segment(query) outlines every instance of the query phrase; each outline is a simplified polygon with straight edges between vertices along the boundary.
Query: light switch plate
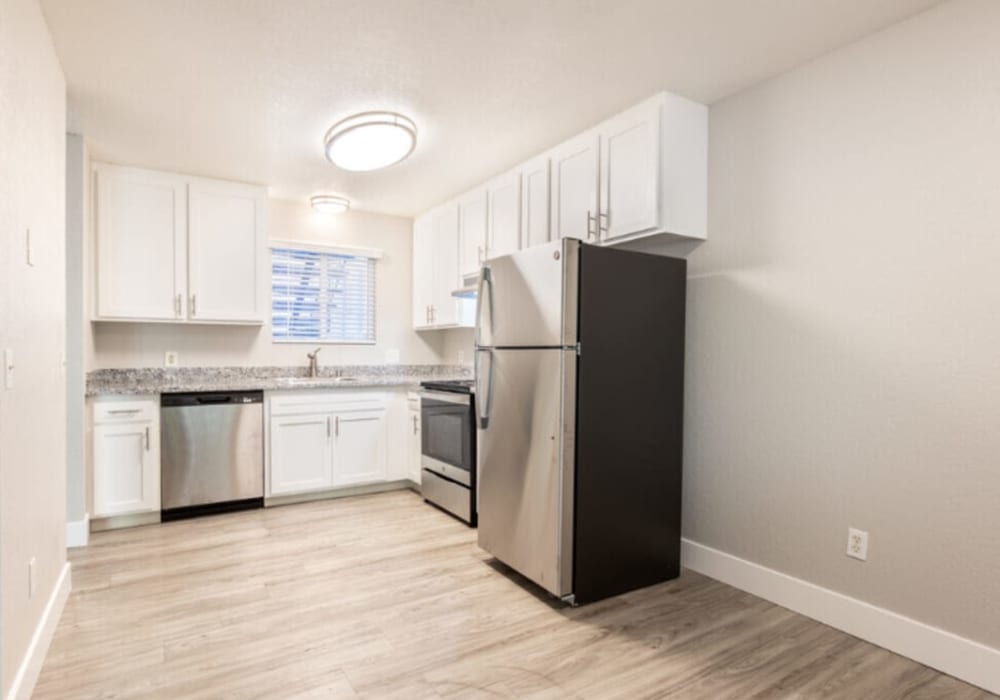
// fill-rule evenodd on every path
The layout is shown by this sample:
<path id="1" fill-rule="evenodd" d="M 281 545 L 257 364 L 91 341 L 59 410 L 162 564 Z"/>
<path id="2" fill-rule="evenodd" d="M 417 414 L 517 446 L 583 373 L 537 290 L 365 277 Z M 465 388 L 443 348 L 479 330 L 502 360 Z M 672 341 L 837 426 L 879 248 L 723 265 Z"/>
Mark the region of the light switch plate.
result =
<path id="1" fill-rule="evenodd" d="M 177 367 L 179 364 L 179 356 L 177 351 L 166 351 L 164 359 L 164 367 Z"/>
<path id="2" fill-rule="evenodd" d="M 4 350 L 4 385 L 7 390 L 14 389 L 14 373 L 15 369 L 14 360 L 14 354 L 13 349 L 9 348 Z"/>

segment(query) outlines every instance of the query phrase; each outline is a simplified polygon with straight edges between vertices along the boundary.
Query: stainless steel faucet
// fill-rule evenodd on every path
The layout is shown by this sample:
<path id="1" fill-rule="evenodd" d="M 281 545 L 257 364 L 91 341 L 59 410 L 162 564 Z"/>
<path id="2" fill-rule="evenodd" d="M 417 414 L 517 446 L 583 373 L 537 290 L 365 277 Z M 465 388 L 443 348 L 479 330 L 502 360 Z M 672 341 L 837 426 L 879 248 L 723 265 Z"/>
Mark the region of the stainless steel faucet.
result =
<path id="1" fill-rule="evenodd" d="M 313 378 L 317 377 L 319 372 L 318 361 L 318 355 L 322 348 L 318 347 L 311 353 L 306 353 L 309 360 L 309 376 Z"/>

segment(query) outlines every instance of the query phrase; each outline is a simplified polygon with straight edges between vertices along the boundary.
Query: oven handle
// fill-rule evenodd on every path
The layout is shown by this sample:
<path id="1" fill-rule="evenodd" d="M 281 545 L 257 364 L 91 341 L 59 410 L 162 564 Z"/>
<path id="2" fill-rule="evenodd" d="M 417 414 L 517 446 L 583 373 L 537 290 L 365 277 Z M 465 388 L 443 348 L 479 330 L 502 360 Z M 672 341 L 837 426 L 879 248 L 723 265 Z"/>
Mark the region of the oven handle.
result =
<path id="1" fill-rule="evenodd" d="M 469 405 L 469 395 L 455 392 L 441 392 L 429 390 L 420 390 L 419 395 L 423 398 L 462 405 Z"/>
<path id="2" fill-rule="evenodd" d="M 484 430 L 488 429 L 492 406 L 494 379 L 494 365 L 493 350 L 486 348 L 477 348 L 476 385 L 476 391 L 477 411 L 479 419 L 479 427 Z M 486 354 L 489 358 L 489 368 L 486 378 L 487 384 L 484 392 L 481 382 L 484 374 L 480 370 L 479 360 L 482 354 Z"/>

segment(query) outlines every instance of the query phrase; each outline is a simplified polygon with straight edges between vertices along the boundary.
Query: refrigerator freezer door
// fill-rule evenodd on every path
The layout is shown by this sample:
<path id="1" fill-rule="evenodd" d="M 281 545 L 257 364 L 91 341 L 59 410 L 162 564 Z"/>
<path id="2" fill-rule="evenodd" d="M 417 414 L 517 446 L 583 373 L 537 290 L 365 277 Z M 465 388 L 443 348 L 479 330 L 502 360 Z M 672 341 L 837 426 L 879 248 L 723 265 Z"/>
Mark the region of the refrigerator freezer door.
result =
<path id="1" fill-rule="evenodd" d="M 489 392 L 485 399 L 490 406 L 489 423 L 479 434 L 480 481 L 478 542 L 481 547 L 551 593 L 560 597 L 572 594 L 573 550 L 572 545 L 576 362 L 575 351 L 557 349 L 485 350 L 478 351 L 491 366 L 491 381 L 484 375 L 479 390 Z"/>
<path id="2" fill-rule="evenodd" d="M 577 341 L 577 310 L 579 242 L 574 240 L 560 240 L 491 260 L 483 266 L 479 285 L 476 332 L 476 345 L 486 347 L 573 347 Z"/>

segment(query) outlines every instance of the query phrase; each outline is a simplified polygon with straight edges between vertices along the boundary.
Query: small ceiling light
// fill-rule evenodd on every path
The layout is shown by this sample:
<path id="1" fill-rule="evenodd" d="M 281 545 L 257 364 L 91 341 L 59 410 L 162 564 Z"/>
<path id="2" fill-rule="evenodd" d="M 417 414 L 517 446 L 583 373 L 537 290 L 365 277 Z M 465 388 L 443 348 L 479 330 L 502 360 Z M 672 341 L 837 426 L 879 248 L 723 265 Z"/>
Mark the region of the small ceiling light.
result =
<path id="1" fill-rule="evenodd" d="M 309 198 L 311 206 L 318 212 L 326 214 L 338 214 L 346 212 L 350 207 L 350 201 L 345 198 L 332 195 L 315 195 Z"/>
<path id="2" fill-rule="evenodd" d="M 324 139 L 326 157 L 335 165 L 347 171 L 369 171 L 383 168 L 404 160 L 415 149 L 417 132 L 414 122 L 405 116 L 391 112 L 366 112 L 343 119 L 330 128 Z"/>

